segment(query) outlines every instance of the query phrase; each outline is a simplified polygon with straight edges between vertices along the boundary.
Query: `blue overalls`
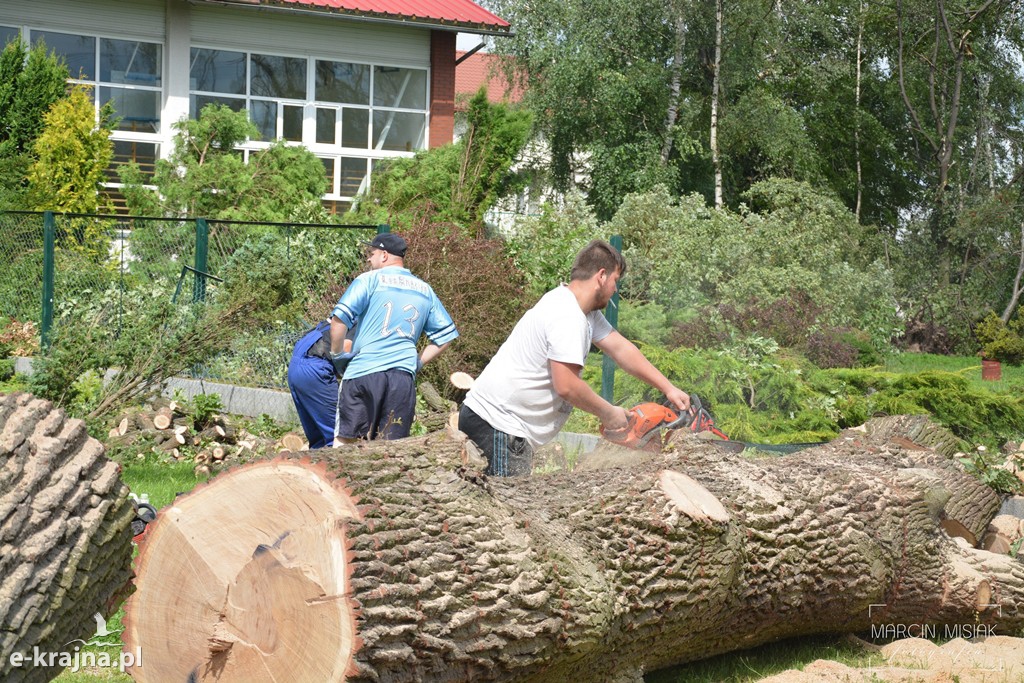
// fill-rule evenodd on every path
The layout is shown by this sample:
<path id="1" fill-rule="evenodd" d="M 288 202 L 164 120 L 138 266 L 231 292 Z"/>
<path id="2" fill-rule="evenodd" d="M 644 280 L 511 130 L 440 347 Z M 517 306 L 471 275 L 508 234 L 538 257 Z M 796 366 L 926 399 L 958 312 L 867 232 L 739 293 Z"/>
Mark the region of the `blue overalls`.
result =
<path id="1" fill-rule="evenodd" d="M 308 354 L 320 340 L 326 340 L 326 349 L 330 349 L 330 321 L 323 321 L 308 332 L 296 343 L 288 368 L 287 381 L 300 422 L 311 449 L 331 446 L 334 438 L 335 418 L 338 395 L 338 383 L 332 363 L 324 357 Z M 318 350 L 325 348 L 321 343 Z"/>

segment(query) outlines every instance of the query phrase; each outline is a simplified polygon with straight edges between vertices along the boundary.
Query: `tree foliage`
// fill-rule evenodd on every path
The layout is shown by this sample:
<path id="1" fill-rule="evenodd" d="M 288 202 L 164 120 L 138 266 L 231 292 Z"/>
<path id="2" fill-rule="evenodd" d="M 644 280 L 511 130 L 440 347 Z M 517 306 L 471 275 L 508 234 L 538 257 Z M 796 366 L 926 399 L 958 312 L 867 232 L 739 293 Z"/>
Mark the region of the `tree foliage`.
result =
<path id="1" fill-rule="evenodd" d="M 0 207 L 25 209 L 22 196 L 28 167 L 32 159 L 34 143 L 44 128 L 44 115 L 52 105 L 66 96 L 67 68 L 63 60 L 47 52 L 44 43 L 38 43 L 30 50 L 18 39 L 7 44 L 0 53 Z"/>
<path id="2" fill-rule="evenodd" d="M 887 241 L 885 260 L 895 278 L 906 325 L 905 343 L 936 350 L 969 347 L 971 323 L 991 308 L 1008 320 L 1020 300 L 1020 186 L 1024 141 L 1020 123 L 1024 106 L 1024 4 L 1003 0 L 987 2 L 907 0 L 881 4 L 850 0 L 752 2 L 740 0 L 723 4 L 721 63 L 714 61 L 717 27 L 714 4 L 676 0 L 599 0 L 493 0 L 489 5 L 516 25 L 516 37 L 498 44 L 529 89 L 526 97 L 551 148 L 553 176 L 567 189 L 580 176 L 589 202 L 601 220 L 610 219 L 626 197 L 664 184 L 669 198 L 686 203 L 694 192 L 711 203 L 715 180 L 709 143 L 714 124 L 722 167 L 725 205 L 741 214 L 749 191 L 765 180 L 783 178 L 807 182 L 820 194 L 834 197 Z M 712 83 L 719 83 L 717 121 L 711 121 Z M 985 213 L 996 218 L 992 223 L 978 219 Z M 711 232 L 721 243 L 728 234 Z"/>
<path id="3" fill-rule="evenodd" d="M 33 145 L 35 158 L 28 170 L 29 198 L 31 210 L 82 213 L 95 213 L 103 206 L 100 184 L 105 180 L 104 173 L 113 158 L 113 146 L 110 140 L 110 131 L 114 124 L 112 107 L 108 105 L 101 108 L 99 125 L 97 126 L 92 94 L 88 88 L 75 87 L 68 98 L 57 101 L 43 117 L 45 127 Z"/>
<path id="4" fill-rule="evenodd" d="M 125 165 L 120 171 L 128 206 L 134 215 L 169 216 L 199 216 L 225 219 L 279 221 L 299 220 L 308 222 L 324 216 L 319 200 L 326 190 L 326 180 L 322 162 L 306 148 L 275 141 L 268 148 L 250 152 L 248 164 L 236 147 L 248 140 L 259 140 L 259 133 L 246 112 L 235 112 L 223 105 L 210 104 L 202 110 L 198 119 L 183 120 L 175 124 L 174 150 L 168 159 L 158 160 L 152 179 L 146 178 L 136 164 Z M 144 186 L 156 185 L 156 193 Z"/>
<path id="5" fill-rule="evenodd" d="M 895 294 L 891 274 L 876 257 L 875 246 L 847 209 L 834 198 L 819 194 L 802 182 L 774 180 L 756 183 L 745 196 L 747 204 L 739 211 L 709 209 L 701 196 L 691 195 L 675 200 L 664 187 L 628 197 L 607 228 L 623 236 L 630 270 L 622 282 L 623 295 L 634 301 L 653 301 L 675 312 L 705 311 L 710 307 L 728 306 L 738 310 L 775 306 L 798 295 L 817 304 L 819 315 L 803 330 L 804 338 L 818 327 L 847 327 L 862 330 L 879 346 L 889 343 L 896 326 Z"/>

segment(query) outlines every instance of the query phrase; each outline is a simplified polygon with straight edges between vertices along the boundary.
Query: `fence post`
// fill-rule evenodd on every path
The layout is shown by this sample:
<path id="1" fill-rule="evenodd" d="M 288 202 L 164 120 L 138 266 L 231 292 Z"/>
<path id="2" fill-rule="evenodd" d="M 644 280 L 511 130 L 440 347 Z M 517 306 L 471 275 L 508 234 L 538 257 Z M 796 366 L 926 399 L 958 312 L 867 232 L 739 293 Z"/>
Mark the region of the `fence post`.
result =
<path id="1" fill-rule="evenodd" d="M 205 273 L 207 272 L 208 250 L 209 230 L 207 222 L 205 218 L 196 218 L 196 237 L 194 267 L 195 271 L 195 281 L 193 297 L 193 301 L 197 303 L 205 301 Z"/>
<path id="2" fill-rule="evenodd" d="M 43 253 L 42 312 L 40 326 L 40 340 L 41 350 L 45 352 L 49 348 L 53 317 L 55 264 L 55 220 L 53 211 L 45 211 L 43 225 L 44 230 Z"/>
<path id="3" fill-rule="evenodd" d="M 614 393 L 615 363 L 609 356 L 604 355 L 602 359 L 601 392 L 601 397 L 610 402 L 612 401 Z M 617 329 L 618 323 L 619 294 L 616 290 L 604 312 L 606 318 L 613 328 Z M 623 245 L 622 235 L 614 235 L 609 239 L 611 246 L 621 253 Z"/>

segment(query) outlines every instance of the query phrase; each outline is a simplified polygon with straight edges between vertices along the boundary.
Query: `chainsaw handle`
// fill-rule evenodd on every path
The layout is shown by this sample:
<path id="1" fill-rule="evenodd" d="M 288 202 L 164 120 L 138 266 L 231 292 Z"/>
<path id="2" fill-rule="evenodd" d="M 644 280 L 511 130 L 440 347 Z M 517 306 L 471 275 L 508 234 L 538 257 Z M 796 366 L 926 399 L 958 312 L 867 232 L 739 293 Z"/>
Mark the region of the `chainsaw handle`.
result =
<path id="1" fill-rule="evenodd" d="M 662 429 L 667 430 L 671 430 L 689 427 L 692 422 L 702 409 L 702 403 L 696 394 L 689 394 L 690 406 L 689 410 L 680 412 L 677 419 L 667 424 L 663 425 Z"/>

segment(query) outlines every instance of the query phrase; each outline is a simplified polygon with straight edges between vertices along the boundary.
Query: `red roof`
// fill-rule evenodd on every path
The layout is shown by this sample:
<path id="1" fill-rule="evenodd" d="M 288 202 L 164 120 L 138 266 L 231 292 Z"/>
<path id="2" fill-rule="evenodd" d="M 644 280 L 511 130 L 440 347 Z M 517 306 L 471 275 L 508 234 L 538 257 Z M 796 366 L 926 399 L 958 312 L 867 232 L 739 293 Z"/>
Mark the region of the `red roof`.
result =
<path id="1" fill-rule="evenodd" d="M 502 69 L 502 64 L 508 58 L 497 54 L 477 52 L 467 58 L 456 66 L 455 90 L 456 98 L 456 108 L 462 111 L 465 107 L 465 100 L 477 93 L 481 86 L 487 86 L 488 100 L 493 103 L 502 102 L 518 103 L 523 97 L 523 89 L 517 85 L 510 88 L 508 81 Z M 456 61 L 464 55 L 466 51 L 456 51 Z"/>
<path id="2" fill-rule="evenodd" d="M 226 0 L 230 2 L 235 1 L 239 4 L 290 7 L 370 18 L 445 26 L 470 32 L 474 29 L 487 32 L 508 33 L 511 24 L 469 0 Z"/>

